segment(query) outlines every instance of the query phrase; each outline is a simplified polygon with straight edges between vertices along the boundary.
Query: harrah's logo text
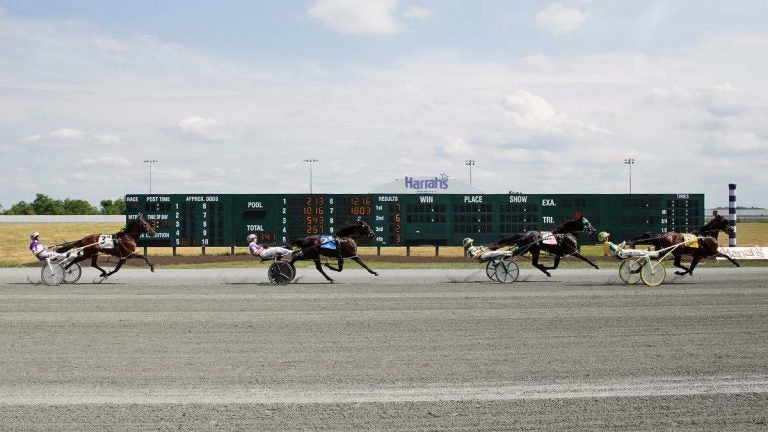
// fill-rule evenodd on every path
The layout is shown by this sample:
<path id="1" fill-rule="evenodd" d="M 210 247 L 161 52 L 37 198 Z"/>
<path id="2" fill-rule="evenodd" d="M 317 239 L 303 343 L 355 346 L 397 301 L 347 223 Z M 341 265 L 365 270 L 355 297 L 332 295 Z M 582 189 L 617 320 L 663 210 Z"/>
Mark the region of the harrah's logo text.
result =
<path id="1" fill-rule="evenodd" d="M 405 184 L 405 188 L 410 189 L 419 190 L 423 190 L 448 189 L 448 176 L 442 173 L 440 177 L 436 177 L 429 179 L 417 179 L 409 176 L 405 176 L 404 180 Z"/>

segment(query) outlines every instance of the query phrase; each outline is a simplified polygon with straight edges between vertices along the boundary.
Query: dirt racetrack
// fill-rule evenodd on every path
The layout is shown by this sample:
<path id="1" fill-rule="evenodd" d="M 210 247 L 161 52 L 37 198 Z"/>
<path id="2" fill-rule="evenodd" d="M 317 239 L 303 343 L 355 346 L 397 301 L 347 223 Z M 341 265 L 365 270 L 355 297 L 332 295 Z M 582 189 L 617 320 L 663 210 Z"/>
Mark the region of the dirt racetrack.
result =
<path id="1" fill-rule="evenodd" d="M 616 270 L 562 269 L 549 278 L 531 269 L 522 271 L 520 280 L 511 285 L 488 282 L 482 270 L 385 270 L 377 278 L 354 268 L 337 275 L 337 284 L 327 284 L 314 269 L 301 269 L 295 282 L 286 286 L 269 285 L 265 266 L 216 270 L 127 268 L 101 284 L 92 283 L 96 271 L 86 268 L 79 283 L 52 287 L 36 284 L 37 268 L 0 269 L 0 422 L 0 430 L 48 431 L 219 430 L 621 430 L 764 431 L 768 422 L 768 288 L 765 268 L 709 268 L 697 270 L 695 277 L 673 278 L 660 287 L 626 286 L 619 281 Z"/>

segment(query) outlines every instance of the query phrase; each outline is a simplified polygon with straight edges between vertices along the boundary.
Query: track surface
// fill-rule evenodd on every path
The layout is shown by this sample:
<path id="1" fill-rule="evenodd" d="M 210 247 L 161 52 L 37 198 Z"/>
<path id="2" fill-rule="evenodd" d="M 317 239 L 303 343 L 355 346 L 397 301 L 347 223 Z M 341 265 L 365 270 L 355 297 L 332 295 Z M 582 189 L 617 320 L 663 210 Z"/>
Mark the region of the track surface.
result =
<path id="1" fill-rule="evenodd" d="M 352 268 L 335 275 L 338 284 L 326 284 L 314 269 L 301 269 L 295 284 L 279 287 L 268 285 L 264 265 L 252 269 L 168 270 L 124 269 L 103 284 L 90 283 L 96 273 L 87 267 L 79 284 L 50 287 L 29 282 L 40 280 L 37 269 L 0 269 L 0 430 L 100 431 L 105 430 L 678 430 L 700 431 L 768 430 L 768 272 L 765 268 L 697 269 L 695 277 L 671 278 L 659 288 L 623 285 L 616 270 L 556 270 L 551 279 L 531 269 L 522 269 L 519 282 L 509 285 L 488 282 L 482 270 L 387 270 L 379 278 Z"/>

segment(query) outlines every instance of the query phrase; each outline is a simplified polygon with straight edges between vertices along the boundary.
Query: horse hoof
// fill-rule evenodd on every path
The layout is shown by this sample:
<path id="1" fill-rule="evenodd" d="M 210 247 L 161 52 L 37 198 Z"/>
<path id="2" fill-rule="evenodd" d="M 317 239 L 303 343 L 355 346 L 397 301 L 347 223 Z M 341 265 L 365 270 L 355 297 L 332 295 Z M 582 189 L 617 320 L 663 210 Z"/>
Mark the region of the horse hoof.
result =
<path id="1" fill-rule="evenodd" d="M 372 274 L 375 276 L 379 276 L 379 274 L 375 272 Z"/>
<path id="2" fill-rule="evenodd" d="M 150 266 L 151 273 L 152 272 L 154 273 L 155 272 L 155 268 L 154 266 Z"/>

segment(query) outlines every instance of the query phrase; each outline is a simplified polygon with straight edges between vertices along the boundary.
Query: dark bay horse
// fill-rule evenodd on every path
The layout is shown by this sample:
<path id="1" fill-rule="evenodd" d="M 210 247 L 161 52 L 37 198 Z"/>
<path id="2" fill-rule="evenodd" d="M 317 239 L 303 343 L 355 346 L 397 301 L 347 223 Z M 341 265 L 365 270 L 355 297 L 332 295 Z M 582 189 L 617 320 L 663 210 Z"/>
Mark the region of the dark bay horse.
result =
<path id="1" fill-rule="evenodd" d="M 692 234 L 672 232 L 659 234 L 645 233 L 629 242 L 633 245 L 638 244 L 653 245 L 656 251 L 667 248 L 671 248 L 676 245 L 682 245 L 673 249 L 671 253 L 674 257 L 674 265 L 685 271 L 676 271 L 675 274 L 680 275 L 691 274 L 697 265 L 703 258 L 713 257 L 722 257 L 727 259 L 736 266 L 740 267 L 739 263 L 727 255 L 719 252 L 717 238 L 719 231 L 729 233 L 733 231 L 727 219 L 717 213 L 713 219 L 701 227 L 693 230 Z M 692 259 L 689 267 L 683 266 L 682 261 L 683 255 L 691 255 Z"/>
<path id="2" fill-rule="evenodd" d="M 326 263 L 326 267 L 337 272 L 342 272 L 345 257 L 351 259 L 372 274 L 378 276 L 376 272 L 370 269 L 357 254 L 357 246 L 356 237 L 374 238 L 374 233 L 370 226 L 361 220 L 356 223 L 342 227 L 332 236 L 322 236 L 314 235 L 295 242 L 292 244 L 301 248 L 301 252 L 294 255 L 291 261 L 292 266 L 298 259 L 306 259 L 313 260 L 318 271 L 330 282 L 335 282 L 323 271 L 320 260 L 322 256 L 333 258 L 337 258 L 338 268 Z"/>
<path id="3" fill-rule="evenodd" d="M 62 244 L 55 247 L 56 252 L 65 252 L 71 249 L 82 248 L 77 257 L 70 262 L 66 268 L 77 262 L 90 258 L 92 267 L 98 269 L 102 278 L 106 278 L 117 272 L 128 259 L 137 258 L 144 260 L 150 267 L 151 271 L 154 272 L 154 266 L 144 255 L 135 252 L 137 246 L 136 241 L 142 234 L 146 233 L 153 237 L 156 233 L 154 228 L 140 215 L 135 219 L 130 220 L 123 229 L 111 236 L 112 247 L 105 247 L 103 234 L 92 234 L 78 240 Z M 97 264 L 99 253 L 118 257 L 119 261 L 113 271 L 107 272 Z"/>
<path id="4" fill-rule="evenodd" d="M 595 229 L 587 219 L 578 214 L 576 218 L 565 222 L 550 232 L 529 231 L 516 234 L 503 238 L 488 248 L 493 250 L 507 246 L 517 246 L 514 255 L 521 255 L 530 252 L 532 259 L 532 265 L 550 277 L 551 275 L 548 270 L 553 270 L 558 268 L 561 257 L 568 256 L 574 256 L 599 269 L 597 265 L 579 253 L 577 240 L 574 233 L 583 232 L 595 233 Z M 553 267 L 547 267 L 539 263 L 541 250 L 554 255 L 554 263 Z"/>

